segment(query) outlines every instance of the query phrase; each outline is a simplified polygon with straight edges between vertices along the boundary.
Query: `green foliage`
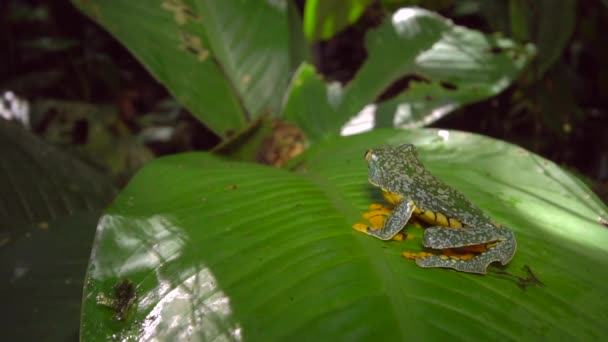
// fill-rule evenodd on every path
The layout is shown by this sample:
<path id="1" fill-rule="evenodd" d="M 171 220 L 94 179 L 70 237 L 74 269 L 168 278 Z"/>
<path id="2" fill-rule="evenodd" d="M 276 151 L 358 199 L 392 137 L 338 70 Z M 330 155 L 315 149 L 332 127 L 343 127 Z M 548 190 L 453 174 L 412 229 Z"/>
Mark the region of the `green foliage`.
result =
<path id="1" fill-rule="evenodd" d="M 280 1 L 155 0 L 146 2 L 73 0 L 74 4 L 121 41 L 171 93 L 201 121 L 227 141 L 223 148 L 251 155 L 257 152 L 253 142 L 263 140 L 255 126 L 268 115 L 288 119 L 305 131 L 313 144 L 287 171 L 228 159 L 205 153 L 183 154 L 156 160 L 141 170 L 100 219 L 86 279 L 81 326 L 82 340 L 135 339 L 181 340 L 230 339 L 275 340 L 324 338 L 379 339 L 505 338 L 514 340 L 548 338 L 593 339 L 602 336 L 606 313 L 599 298 L 606 297 L 608 231 L 597 221 L 608 217 L 605 207 L 581 183 L 541 157 L 502 142 L 456 132 L 380 130 L 348 139 L 335 136 L 341 126 L 364 106 L 377 101 L 399 79 L 408 83 L 395 98 L 379 103 L 376 127 L 425 125 L 457 107 L 494 96 L 511 84 L 531 59 L 534 49 L 494 34 L 488 35 L 457 25 L 435 13 L 417 8 L 400 8 L 366 35 L 367 60 L 348 84 L 327 83 L 307 61 L 310 54 L 293 4 Z M 53 152 L 40 155 L 25 149 L 14 155 L 5 147 L 10 164 L 3 189 L 11 189 L 0 207 L 10 225 L 2 237 L 3 283 L 15 323 L 32 328 L 40 319 L 50 325 L 55 317 L 66 317 L 61 326 L 36 326 L 34 339 L 73 336 L 77 308 L 76 294 L 96 216 L 114 188 L 87 168 Z M 362 153 L 369 147 L 406 142 L 418 145 L 426 167 L 516 232 L 520 250 L 505 270 L 512 276 L 496 273 L 484 277 L 437 269 L 422 269 L 399 255 L 405 250 L 420 250 L 421 229 L 408 227 L 415 239 L 402 242 L 382 242 L 350 229 L 370 202 L 382 200 L 377 190 L 368 185 Z M 511 10 L 511 18 L 490 17 L 519 38 L 533 37 L 546 48 L 542 69 L 554 65 L 572 29 L 571 17 L 555 8 L 566 25 L 554 42 L 550 39 L 552 27 L 542 25 L 538 36 L 532 35 L 537 15 L 524 9 L 525 1 L 459 7 L 463 13 L 491 13 L 491 7 Z M 369 1 L 325 2 L 309 0 L 304 15 L 304 31 L 310 39 L 327 38 L 357 19 Z M 102 305 L 99 298 L 115 298 L 114 286 L 132 282 L 136 293 L 134 308 L 125 308 L 124 322 L 116 319 L 117 309 Z M 527 264 L 546 286 L 521 289 L 517 278 Z M 70 44 L 50 44 L 47 48 L 70 49 Z M 21 135 L 23 146 L 39 146 Z M 438 0 L 437 7 L 447 8 L 450 1 Z M 59 164 L 42 160 L 58 158 Z"/>
<path id="2" fill-rule="evenodd" d="M 380 103 L 376 120 L 379 127 L 409 127 L 429 124 L 463 104 L 471 103 L 496 95 L 507 87 L 517 76 L 532 56 L 532 48 L 518 45 L 507 39 L 488 35 L 456 25 L 436 14 L 425 10 L 405 8 L 401 9 L 385 20 L 381 26 L 370 31 L 366 37 L 368 58 L 351 82 L 345 88 L 335 84 L 325 85 L 310 65 L 299 69 L 292 81 L 284 113 L 286 118 L 302 127 L 311 139 L 316 139 L 339 130 L 346 120 L 357 113 L 367 104 L 374 101 L 392 83 L 406 75 L 413 78 L 406 90 L 389 101 Z"/>
<path id="3" fill-rule="evenodd" d="M 466 340 L 501 337 L 514 340 L 569 339 L 590 339 L 602 337 L 607 314 L 601 298 L 607 297 L 608 230 L 598 223 L 598 215 L 607 216 L 606 208 L 588 189 L 551 162 L 506 143 L 464 133 L 427 130 L 409 131 L 382 130 L 347 138 L 333 137 L 314 145 L 291 165 L 295 173 L 249 163 L 236 162 L 204 153 L 190 153 L 159 159 L 144 167 L 101 218 L 86 285 L 81 335 L 83 340 L 134 339 L 182 340 L 187 339 L 297 340 L 326 339 L 440 340 L 456 337 Z M 379 191 L 368 183 L 363 152 L 369 147 L 408 142 L 418 145 L 421 158 L 429 170 L 458 189 L 497 220 L 515 230 L 519 248 L 506 272 L 525 277 L 522 267 L 527 264 L 545 285 L 520 288 L 516 277 L 493 273 L 481 276 L 438 269 L 422 269 L 400 255 L 402 251 L 420 249 L 421 229 L 407 228 L 417 238 L 400 242 L 383 242 L 350 229 L 370 202 L 382 200 Z M 98 294 L 111 294 L 113 285 L 127 279 L 134 283 L 138 299 L 132 317 L 122 323 L 114 319 L 114 312 L 96 303 Z"/>
<path id="4" fill-rule="evenodd" d="M 572 0 L 565 0 L 560 2 L 559 6 L 555 6 L 555 1 L 549 0 L 532 1 L 528 0 L 509 0 L 509 15 L 511 22 L 511 29 L 513 37 L 519 41 L 529 41 L 534 43 L 538 49 L 538 58 L 535 62 L 536 66 L 535 72 L 537 77 L 541 76 L 558 60 L 567 44 L 574 30 L 575 18 L 576 13 L 575 9 L 576 1 Z"/>
<path id="5" fill-rule="evenodd" d="M 286 86 L 289 69 L 287 12 L 284 4 L 264 1 L 199 1 L 159 0 L 144 2 L 122 1 L 86 1 L 74 0 L 75 5 L 103 26 L 123 43 L 177 99 L 219 136 L 227 137 L 244 128 L 249 120 L 254 119 L 267 112 L 273 112 L 279 106 L 281 97 L 276 95 Z"/>
<path id="6" fill-rule="evenodd" d="M 312 140 L 335 133 L 364 106 L 372 102 L 394 82 L 403 77 L 418 77 L 402 95 L 381 108 L 378 120 L 384 126 L 423 125 L 438 119 L 437 110 L 444 114 L 463 104 L 475 102 L 497 94 L 510 84 L 531 57 L 531 50 L 503 38 L 499 38 L 454 25 L 448 20 L 432 12 L 417 8 L 403 8 L 386 18 L 381 26 L 368 32 L 366 39 L 369 58 L 351 82 L 343 89 L 318 77 L 311 78 L 311 68 L 301 66 L 284 94 L 291 65 L 307 56 L 298 35 L 288 23 L 289 14 L 286 6 L 269 2 L 197 1 L 157 0 L 153 4 L 122 1 L 106 2 L 74 1 L 80 8 L 122 41 L 179 100 L 216 133 L 225 138 L 239 131 L 265 113 L 286 118 L 302 127 Z M 365 7 L 367 1 L 331 2 L 308 1 L 304 16 L 305 32 L 310 39 L 329 37 L 345 25 L 354 21 Z M 402 114 L 404 105 L 412 107 L 409 117 Z M 309 105 L 318 101 L 326 102 L 316 105 Z M 306 79 L 314 83 L 305 85 Z"/>
<path id="7" fill-rule="evenodd" d="M 83 279 L 97 222 L 102 210 L 115 194 L 115 188 L 110 181 L 80 162 L 48 145 L 17 125 L 0 119 L 0 188 L 2 192 L 0 199 L 0 287 L 7 316 L 1 320 L 6 340 L 64 340 L 77 337 Z"/>
<path id="8" fill-rule="evenodd" d="M 580 108 L 578 103 L 588 103 L 590 95 L 597 87 L 591 79 L 585 79 L 586 69 L 602 72 L 600 68 L 593 66 L 585 56 L 602 54 L 600 45 L 587 42 L 580 27 L 592 28 L 594 37 L 602 30 L 597 23 L 605 21 L 605 11 L 597 10 L 593 4 L 566 0 L 556 6 L 554 1 L 549 0 L 531 1 L 527 0 L 487 1 L 466 0 L 471 4 L 477 4 L 477 8 L 465 14 L 475 16 L 486 23 L 489 30 L 502 32 L 516 41 L 533 43 L 536 47 L 536 56 L 521 77 L 521 82 L 513 89 L 512 96 L 501 103 L 495 112 L 486 109 L 487 122 L 492 122 L 506 131 L 522 131 L 534 125 L 533 133 L 527 134 L 525 139 L 535 139 L 536 150 L 548 153 L 556 145 L 546 136 L 553 136 L 565 143 L 569 139 L 576 126 L 584 121 L 584 108 Z M 562 160 L 571 153 L 565 148 L 559 148 Z M 596 79 L 606 79 L 599 74 Z M 530 143 L 522 139 L 520 144 Z M 567 51 L 568 59 L 562 58 Z M 585 9 L 594 13 L 584 13 Z"/>
<path id="9" fill-rule="evenodd" d="M 365 9 L 373 1 L 369 0 L 310 0 L 306 2 L 304 13 L 304 33 L 309 41 L 324 40 L 329 39 L 346 27 L 354 23 L 363 13 Z"/>

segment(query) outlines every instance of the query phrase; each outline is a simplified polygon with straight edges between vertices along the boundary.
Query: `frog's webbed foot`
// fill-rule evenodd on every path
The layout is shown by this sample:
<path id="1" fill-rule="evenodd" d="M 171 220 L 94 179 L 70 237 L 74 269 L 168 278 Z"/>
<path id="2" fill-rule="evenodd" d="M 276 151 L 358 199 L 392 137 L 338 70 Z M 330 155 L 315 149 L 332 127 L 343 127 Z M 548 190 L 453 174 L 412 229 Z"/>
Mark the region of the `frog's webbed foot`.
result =
<path id="1" fill-rule="evenodd" d="M 440 267 L 451 268 L 464 272 L 485 274 L 487 266 L 493 262 L 498 261 L 504 265 L 508 263 L 514 255 L 516 248 L 516 242 L 513 233 L 508 229 L 496 229 L 493 234 L 497 234 L 498 236 L 493 235 L 491 240 L 481 241 L 477 241 L 472 244 L 485 243 L 495 241 L 497 243 L 487 249 L 488 250 L 468 260 L 453 258 L 443 255 L 434 255 L 418 258 L 416 260 L 417 265 L 421 267 Z M 462 232 L 460 235 L 467 236 L 464 232 L 472 228 L 463 228 L 461 229 L 448 229 L 455 233 Z M 425 246 L 431 247 L 427 245 L 427 235 L 425 231 Z M 456 245 L 451 245 L 443 248 L 456 247 Z M 435 231 L 449 230 L 447 229 L 439 229 Z M 467 246 L 461 243 L 460 246 Z M 471 246 L 471 243 L 466 244 Z"/>
<path id="2" fill-rule="evenodd" d="M 372 203 L 369 207 L 369 211 L 362 214 L 362 218 L 368 222 L 359 222 L 352 225 L 352 228 L 360 232 L 368 234 L 368 230 L 378 230 L 384 227 L 386 221 L 392 212 L 392 208 L 383 205 L 378 203 Z M 398 232 L 391 240 L 397 241 L 401 241 L 405 239 L 406 235 L 402 232 Z"/>
<path id="3" fill-rule="evenodd" d="M 394 238 L 403 229 L 413 213 L 415 207 L 412 201 L 401 201 L 393 210 L 384 223 L 383 228 L 375 229 L 372 221 L 372 227 L 365 227 L 354 225 L 353 228 L 357 230 L 373 236 L 382 240 L 389 240 Z"/>
<path id="4" fill-rule="evenodd" d="M 368 230 L 367 233 L 378 238 L 382 240 L 390 240 L 396 235 L 403 229 L 410 218 L 413 212 L 415 207 L 412 201 L 406 201 L 404 200 L 396 206 L 391 214 L 387 219 L 384 225 L 381 229 L 377 230 Z"/>

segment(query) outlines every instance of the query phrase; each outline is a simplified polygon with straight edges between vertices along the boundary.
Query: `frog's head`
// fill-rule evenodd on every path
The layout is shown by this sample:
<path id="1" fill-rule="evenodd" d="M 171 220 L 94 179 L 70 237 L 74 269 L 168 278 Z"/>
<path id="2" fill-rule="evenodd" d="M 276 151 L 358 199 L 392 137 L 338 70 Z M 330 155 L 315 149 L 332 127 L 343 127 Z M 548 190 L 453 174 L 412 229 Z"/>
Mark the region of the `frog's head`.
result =
<path id="1" fill-rule="evenodd" d="M 403 189 L 403 185 L 412 184 L 412 176 L 421 172 L 424 168 L 418 159 L 415 146 L 411 144 L 405 144 L 395 147 L 389 146 L 385 146 L 367 150 L 365 154 L 365 158 L 368 164 L 368 176 L 370 183 L 383 189 L 396 193 L 402 193 L 408 189 Z"/>

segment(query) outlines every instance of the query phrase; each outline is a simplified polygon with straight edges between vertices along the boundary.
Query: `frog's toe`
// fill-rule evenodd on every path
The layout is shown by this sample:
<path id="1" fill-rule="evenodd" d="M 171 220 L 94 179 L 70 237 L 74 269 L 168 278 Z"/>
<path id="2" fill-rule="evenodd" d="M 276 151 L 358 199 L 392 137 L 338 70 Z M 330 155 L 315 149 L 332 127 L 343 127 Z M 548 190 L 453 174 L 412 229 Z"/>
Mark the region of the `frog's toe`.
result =
<path id="1" fill-rule="evenodd" d="M 426 252 L 412 252 L 406 251 L 402 253 L 402 256 L 407 259 L 414 260 L 416 260 L 420 258 L 425 258 L 431 256 L 435 255 L 434 254 Z"/>
<path id="2" fill-rule="evenodd" d="M 352 225 L 352 227 L 353 229 L 358 231 L 360 232 L 367 233 L 368 226 L 364 223 L 356 223 Z"/>
<path id="3" fill-rule="evenodd" d="M 405 234 L 401 232 L 400 232 L 393 236 L 391 240 L 396 241 L 402 241 L 407 238 L 407 234 Z"/>
<path id="4" fill-rule="evenodd" d="M 371 225 L 371 228 L 377 230 L 377 229 L 381 229 L 384 225 L 386 221 L 386 216 L 376 216 L 368 218 Z"/>
<path id="5" fill-rule="evenodd" d="M 505 231 L 506 236 L 500 242 L 490 249 L 497 257 L 501 264 L 506 265 L 513 257 L 516 251 L 517 246 L 515 238 L 513 233 L 510 229 Z"/>

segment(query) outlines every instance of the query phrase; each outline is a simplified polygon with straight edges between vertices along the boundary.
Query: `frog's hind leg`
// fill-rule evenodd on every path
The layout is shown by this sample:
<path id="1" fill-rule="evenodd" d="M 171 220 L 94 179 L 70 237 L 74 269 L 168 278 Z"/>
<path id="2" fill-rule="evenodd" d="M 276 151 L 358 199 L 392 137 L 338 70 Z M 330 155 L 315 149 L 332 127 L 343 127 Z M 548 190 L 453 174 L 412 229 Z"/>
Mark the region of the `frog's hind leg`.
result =
<path id="1" fill-rule="evenodd" d="M 430 248 L 437 249 L 455 248 L 486 243 L 501 240 L 504 234 L 501 230 L 493 227 L 485 228 L 474 228 L 470 227 L 466 228 L 450 228 L 439 226 L 426 228 L 424 234 L 423 245 Z"/>
<path id="2" fill-rule="evenodd" d="M 433 267 L 439 267 L 452 268 L 463 272 L 485 274 L 487 266 L 493 262 L 499 261 L 504 265 L 508 263 L 514 255 L 516 248 L 516 242 L 513 234 L 510 230 L 498 231 L 502 233 L 497 244 L 491 247 L 486 251 L 479 255 L 469 260 L 462 260 L 455 258 L 451 258 L 444 255 L 433 255 L 416 259 L 417 266 L 428 268 Z"/>
<path id="3" fill-rule="evenodd" d="M 387 219 L 384 225 L 381 229 L 375 230 L 368 227 L 365 232 L 370 235 L 374 236 L 382 240 L 389 240 L 391 239 L 404 228 L 407 222 L 411 217 L 415 207 L 414 203 L 412 201 L 402 200 L 393 210 L 391 214 Z"/>

